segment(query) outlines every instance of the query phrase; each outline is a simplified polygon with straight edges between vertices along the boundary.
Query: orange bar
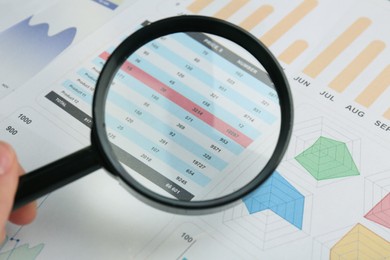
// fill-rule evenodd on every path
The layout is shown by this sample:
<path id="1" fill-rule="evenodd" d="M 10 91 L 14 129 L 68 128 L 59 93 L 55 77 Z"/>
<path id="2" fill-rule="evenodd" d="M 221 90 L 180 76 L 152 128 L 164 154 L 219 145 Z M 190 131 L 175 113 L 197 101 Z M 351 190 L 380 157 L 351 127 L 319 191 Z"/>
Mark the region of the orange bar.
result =
<path id="1" fill-rule="evenodd" d="M 357 20 L 345 31 L 333 42 L 312 61 L 303 71 L 307 75 L 313 78 L 317 77 L 339 54 L 343 51 L 360 35 L 368 28 L 371 23 L 370 19 L 364 17 Z"/>
<path id="2" fill-rule="evenodd" d="M 187 9 L 193 13 L 198 13 L 208 6 L 210 4 L 214 1 L 212 0 L 197 0 L 192 3 L 192 4 L 187 7 Z"/>
<path id="3" fill-rule="evenodd" d="M 390 107 L 384 114 L 383 116 L 387 119 L 390 120 Z"/>
<path id="4" fill-rule="evenodd" d="M 240 24 L 241 27 L 249 31 L 251 30 L 272 13 L 274 9 L 272 6 L 268 5 L 264 5 L 260 7 L 254 12 L 249 16 L 242 22 Z"/>
<path id="5" fill-rule="evenodd" d="M 268 46 L 272 45 L 275 42 L 284 34 L 294 26 L 319 4 L 316 0 L 306 0 L 302 2 L 302 3 L 286 16 L 277 24 L 269 31 L 263 35 L 260 39 L 263 42 Z"/>
<path id="6" fill-rule="evenodd" d="M 290 64 L 301 54 L 302 54 L 305 49 L 307 49 L 308 45 L 308 44 L 306 41 L 302 40 L 298 40 L 293 43 L 279 55 L 278 59 L 286 63 L 286 64 Z"/>
<path id="7" fill-rule="evenodd" d="M 385 49 L 385 43 L 381 41 L 373 41 L 339 74 L 336 77 L 329 85 L 333 89 L 339 92 L 344 91 L 359 74 Z"/>
<path id="8" fill-rule="evenodd" d="M 367 107 L 371 106 L 385 91 L 389 86 L 390 84 L 390 65 L 388 65 L 369 85 L 355 100 L 355 101 L 364 106 Z"/>
<path id="9" fill-rule="evenodd" d="M 246 4 L 249 0 L 231 0 L 227 5 L 217 12 L 214 16 L 215 17 L 226 20 L 227 19 L 231 16 L 238 10 Z"/>

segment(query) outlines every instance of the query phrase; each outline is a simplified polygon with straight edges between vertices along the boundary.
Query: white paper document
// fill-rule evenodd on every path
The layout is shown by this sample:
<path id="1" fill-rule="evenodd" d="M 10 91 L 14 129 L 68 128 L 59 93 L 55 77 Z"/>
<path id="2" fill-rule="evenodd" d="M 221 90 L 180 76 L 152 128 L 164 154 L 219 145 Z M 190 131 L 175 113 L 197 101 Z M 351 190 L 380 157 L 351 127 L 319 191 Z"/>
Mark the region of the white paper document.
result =
<path id="1" fill-rule="evenodd" d="M 182 260 L 201 259 L 390 259 L 390 38 L 388 27 L 390 23 L 390 1 L 384 0 L 255 0 L 160 0 L 146 1 L 128 0 L 28 1 L 0 1 L 0 139 L 13 144 L 26 173 L 90 145 L 91 105 L 96 80 L 107 56 L 125 38 L 145 23 L 176 15 L 195 14 L 216 17 L 229 21 L 247 30 L 269 47 L 282 66 L 287 76 L 294 99 L 294 128 L 288 149 L 280 165 L 265 183 L 236 206 L 215 214 L 196 216 L 175 215 L 154 209 L 135 198 L 104 170 L 99 170 L 40 199 L 37 219 L 28 226 L 7 225 L 7 240 L 0 247 L 0 259 L 178 259 Z M 208 153 L 202 153 L 213 169 L 200 177 L 175 177 L 177 182 L 195 192 L 213 182 L 214 171 L 228 169 L 228 162 L 242 155 L 240 148 L 232 145 L 213 161 Z M 150 107 L 150 115 L 136 126 L 147 136 L 157 136 L 154 153 L 169 141 L 147 125 L 158 124 L 162 129 L 169 128 L 157 119 L 171 116 L 169 112 Z M 146 113 L 138 107 L 157 103 L 160 96 L 134 91 L 133 113 Z M 144 152 L 146 139 L 136 133 L 134 154 L 138 154 L 153 167 L 160 167 L 159 161 Z M 183 45 L 175 38 L 160 45 L 166 55 L 187 48 L 188 56 L 197 54 L 195 49 Z M 227 121 L 236 119 L 233 111 L 247 111 L 243 103 L 238 105 L 225 98 Z M 121 113 L 121 98 L 113 95 L 112 111 Z M 219 151 L 216 143 L 193 143 L 201 152 L 204 146 Z M 109 136 L 117 144 L 129 141 L 115 135 L 114 129 Z M 272 108 L 268 115 L 261 118 L 265 122 L 272 122 Z M 166 169 L 181 171 L 173 161 Z M 256 96 L 246 95 L 245 102 L 255 102 Z M 198 133 L 187 127 L 189 135 L 195 139 Z M 186 116 L 179 128 L 194 118 Z M 176 156 L 184 160 L 188 153 L 184 151 Z M 136 59 L 148 62 L 148 55 Z M 249 161 L 243 161 L 240 166 L 249 167 Z M 168 74 L 171 69 L 168 64 L 163 66 Z M 236 142 L 244 146 L 248 140 L 240 140 Z M 212 98 L 225 90 L 219 89 Z M 119 94 L 127 91 L 118 87 Z M 248 136 L 257 134 L 248 130 Z M 166 137 L 175 133 L 169 130 Z M 147 94 L 150 101 L 144 103 Z M 204 161 L 195 161 L 198 166 Z"/>

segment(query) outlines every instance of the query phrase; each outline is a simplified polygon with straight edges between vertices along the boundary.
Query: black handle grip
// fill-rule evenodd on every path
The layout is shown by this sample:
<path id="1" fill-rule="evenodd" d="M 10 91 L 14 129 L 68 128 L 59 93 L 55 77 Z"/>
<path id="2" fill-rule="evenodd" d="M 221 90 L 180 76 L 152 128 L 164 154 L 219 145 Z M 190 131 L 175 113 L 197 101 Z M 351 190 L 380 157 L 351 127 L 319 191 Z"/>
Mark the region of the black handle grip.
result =
<path id="1" fill-rule="evenodd" d="M 40 168 L 20 177 L 14 204 L 14 209 L 18 208 L 34 200 L 72 182 L 100 168 L 101 164 L 97 152 L 89 146 L 72 154 L 47 165 Z"/>

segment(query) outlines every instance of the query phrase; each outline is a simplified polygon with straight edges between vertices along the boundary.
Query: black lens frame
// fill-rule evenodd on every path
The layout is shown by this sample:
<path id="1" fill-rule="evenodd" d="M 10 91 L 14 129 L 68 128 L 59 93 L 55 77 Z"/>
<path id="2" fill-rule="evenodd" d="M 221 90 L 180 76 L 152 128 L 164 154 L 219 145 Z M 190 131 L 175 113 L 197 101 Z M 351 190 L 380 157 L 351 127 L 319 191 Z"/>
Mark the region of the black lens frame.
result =
<path id="1" fill-rule="evenodd" d="M 165 211 L 182 214 L 198 214 L 214 212 L 237 201 L 252 192 L 272 174 L 280 162 L 287 148 L 291 136 L 293 124 L 293 104 L 289 85 L 282 68 L 266 46 L 248 32 L 237 26 L 222 20 L 210 17 L 193 15 L 185 15 L 158 20 L 140 29 L 131 35 L 120 44 L 109 57 L 100 74 L 96 87 L 93 100 L 93 114 L 94 124 L 91 138 L 93 146 L 97 148 L 104 165 L 112 174 L 123 182 L 136 197 L 149 204 Z M 263 66 L 268 73 L 278 95 L 281 109 L 281 123 L 280 135 L 273 154 L 267 164 L 255 178 L 245 186 L 231 194 L 211 200 L 187 202 L 168 198 L 160 195 L 147 189 L 130 176 L 121 165 L 114 154 L 107 136 L 105 125 L 105 106 L 109 88 L 118 70 L 128 57 L 145 44 L 160 37 L 179 32 L 201 32 L 216 35 L 227 39 L 241 46 L 254 56 Z"/>

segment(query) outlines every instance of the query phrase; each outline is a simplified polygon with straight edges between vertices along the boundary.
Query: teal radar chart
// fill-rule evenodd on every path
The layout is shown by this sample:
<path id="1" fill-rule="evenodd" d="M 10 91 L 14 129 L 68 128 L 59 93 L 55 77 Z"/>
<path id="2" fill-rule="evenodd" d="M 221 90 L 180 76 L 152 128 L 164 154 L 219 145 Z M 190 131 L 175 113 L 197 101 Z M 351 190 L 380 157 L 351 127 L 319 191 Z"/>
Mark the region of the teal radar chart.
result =
<path id="1" fill-rule="evenodd" d="M 250 214 L 252 214 L 269 209 L 291 224 L 300 229 L 302 229 L 304 209 L 305 198 L 299 191 L 277 172 L 274 172 L 259 188 L 243 199 L 243 201 Z"/>
<path id="2" fill-rule="evenodd" d="M 1 59 L 0 72 L 0 76 L 2 87 L 6 89 L 14 89 L 18 87 L 40 71 L 71 44 L 76 34 L 76 28 L 72 27 L 64 30 L 53 35 L 49 35 L 49 24 L 45 23 L 31 25 L 32 16 L 7 29 L 0 33 L 0 55 Z"/>
<path id="3" fill-rule="evenodd" d="M 17 245 L 21 242 L 17 239 L 11 238 L 10 239 L 6 239 L 6 242 L 2 245 L 0 245 L 0 260 L 33 260 L 37 258 L 43 249 L 44 248 L 44 244 L 39 244 L 35 246 L 30 247 L 30 245 L 28 244 Z M 8 244 L 12 244 L 10 243 L 15 243 L 11 249 L 8 249 Z"/>
<path id="4" fill-rule="evenodd" d="M 322 136 L 320 136 L 314 144 L 299 154 L 295 158 L 307 171 L 313 177 L 318 181 L 351 176 L 359 175 L 358 169 L 346 144 L 342 142 Z"/>

